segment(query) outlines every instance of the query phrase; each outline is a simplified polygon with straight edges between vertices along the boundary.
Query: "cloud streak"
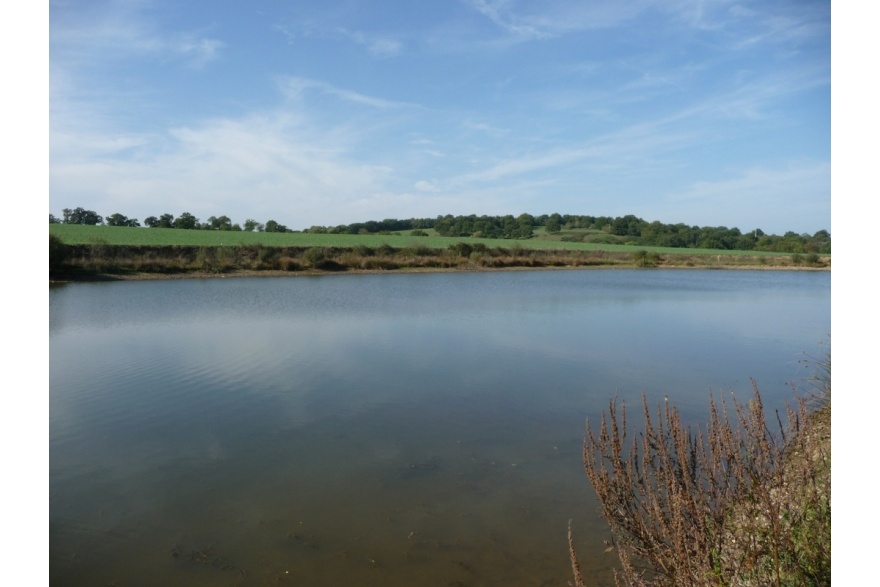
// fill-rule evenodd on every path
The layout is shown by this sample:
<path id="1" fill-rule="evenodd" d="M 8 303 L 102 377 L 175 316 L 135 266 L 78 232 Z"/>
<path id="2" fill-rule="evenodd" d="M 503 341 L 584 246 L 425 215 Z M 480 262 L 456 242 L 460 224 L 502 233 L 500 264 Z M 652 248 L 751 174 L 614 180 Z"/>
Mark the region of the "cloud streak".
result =
<path id="1" fill-rule="evenodd" d="M 112 203 L 133 215 L 156 215 L 163 212 L 222 210 L 239 206 L 245 197 L 251 215 L 262 217 L 289 215 L 292 208 L 318 210 L 328 198 L 360 197 L 379 190 L 384 169 L 348 160 L 340 152 L 338 140 L 323 138 L 296 119 L 282 113 L 235 120 L 220 119 L 195 128 L 185 127 L 172 129 L 160 140 L 141 139 L 134 142 L 144 150 L 132 157 L 97 157 L 95 151 L 78 156 L 65 144 L 55 144 L 55 163 L 50 180 L 57 184 L 77 184 L 84 190 L 94 190 L 102 209 L 110 209 Z M 98 136 L 91 141 L 91 145 L 101 145 L 107 138 Z M 157 194 L 161 193 L 164 203 L 154 201 Z M 178 210 L 168 209 L 172 201 Z"/>
<path id="2" fill-rule="evenodd" d="M 51 58 L 56 63 L 71 63 L 81 67 L 88 66 L 90 61 L 119 60 L 128 55 L 177 56 L 188 65 L 199 68 L 216 59 L 225 45 L 222 41 L 192 32 L 158 32 L 156 22 L 148 16 L 149 2 L 117 2 L 111 1 L 97 4 L 84 9 L 85 15 L 70 11 L 65 11 L 59 22 L 50 21 L 50 44 L 56 48 Z"/>
<path id="3" fill-rule="evenodd" d="M 799 226 L 811 233 L 821 229 L 828 229 L 829 225 L 816 225 L 813 218 L 830 217 L 830 201 L 823 196 L 830 191 L 831 181 L 830 165 L 827 161 L 814 162 L 795 162 L 779 168 L 751 168 L 729 179 L 696 181 L 679 193 L 668 194 L 661 200 L 662 205 L 653 207 L 654 211 L 670 221 L 698 224 L 706 224 L 701 218 L 705 209 L 716 209 L 720 218 L 726 218 L 728 227 L 736 226 L 744 230 L 769 227 L 773 231 L 781 232 Z M 784 214 L 784 225 L 775 215 Z M 764 219 L 764 224 L 756 225 L 757 219 Z"/>
<path id="4" fill-rule="evenodd" d="M 384 110 L 407 109 L 422 108 L 416 104 L 391 100 L 367 95 L 354 91 L 337 87 L 331 84 L 317 80 L 292 76 L 288 76 L 279 79 L 278 84 L 285 96 L 289 99 L 300 99 L 309 91 L 314 90 L 321 94 L 334 97 L 341 100 Z"/>
<path id="5" fill-rule="evenodd" d="M 319 28 L 313 23 L 299 23 L 295 24 L 275 23 L 271 27 L 282 34 L 290 45 L 294 45 L 299 41 L 303 41 L 309 38 L 318 38 L 334 40 L 341 39 L 365 48 L 370 55 L 379 58 L 390 58 L 398 55 L 404 50 L 405 42 L 400 35 L 386 35 L 341 27 Z"/>

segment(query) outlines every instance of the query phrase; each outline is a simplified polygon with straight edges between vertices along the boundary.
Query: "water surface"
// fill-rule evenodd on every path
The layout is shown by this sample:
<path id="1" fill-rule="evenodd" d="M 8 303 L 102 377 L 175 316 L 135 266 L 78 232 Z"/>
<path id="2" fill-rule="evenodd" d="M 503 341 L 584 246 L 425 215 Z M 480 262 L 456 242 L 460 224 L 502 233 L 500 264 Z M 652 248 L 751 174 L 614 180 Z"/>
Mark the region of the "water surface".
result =
<path id="1" fill-rule="evenodd" d="M 654 404 L 669 396 L 692 422 L 704 418 L 709 391 L 747 396 L 754 377 L 772 410 L 791 397 L 790 385 L 810 373 L 803 359 L 824 355 L 830 330 L 830 277 L 829 273 L 724 271 L 615 271 L 611 270 L 343 276 L 73 284 L 50 290 L 50 577 L 58 585 L 414 585 L 566 585 L 570 577 L 566 543 L 567 521 L 572 518 L 585 572 L 599 584 L 610 584 L 615 555 L 604 553 L 605 530 L 580 462 L 585 419 L 599 417 L 611 396 L 637 403 L 644 391 Z"/>

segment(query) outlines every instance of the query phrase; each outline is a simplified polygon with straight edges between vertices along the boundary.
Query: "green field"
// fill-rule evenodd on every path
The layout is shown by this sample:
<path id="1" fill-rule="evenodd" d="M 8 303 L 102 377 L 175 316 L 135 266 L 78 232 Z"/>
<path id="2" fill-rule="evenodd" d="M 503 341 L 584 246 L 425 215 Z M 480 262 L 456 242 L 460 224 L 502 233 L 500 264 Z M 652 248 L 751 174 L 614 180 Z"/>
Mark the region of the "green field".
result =
<path id="1" fill-rule="evenodd" d="M 389 234 L 350 235 L 346 234 L 279 233 L 119 227 L 64 224 L 49 224 L 50 233 L 69 245 L 98 244 L 140 246 L 227 246 L 260 245 L 274 247 L 327 247 L 352 248 L 357 246 L 376 247 L 387 245 L 396 248 L 419 246 L 435 249 L 445 249 L 458 242 L 481 243 L 490 248 L 519 248 L 535 250 L 550 250 L 630 252 L 641 250 L 662 254 L 779 256 L 780 253 L 707 249 L 692 249 L 584 242 L 568 242 L 560 240 L 564 234 L 547 235 L 540 229 L 532 239 L 518 240 L 436 236 L 431 230 L 427 237 L 413 237 L 407 231 Z"/>

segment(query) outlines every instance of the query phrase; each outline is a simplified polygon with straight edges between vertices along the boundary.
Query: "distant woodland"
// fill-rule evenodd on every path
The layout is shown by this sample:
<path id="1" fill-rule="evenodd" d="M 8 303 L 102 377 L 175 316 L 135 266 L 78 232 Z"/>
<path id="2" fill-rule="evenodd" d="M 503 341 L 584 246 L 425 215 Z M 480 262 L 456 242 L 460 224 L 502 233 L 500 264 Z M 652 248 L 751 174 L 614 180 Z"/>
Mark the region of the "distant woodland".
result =
<path id="1" fill-rule="evenodd" d="M 490 238 L 522 240 L 533 238 L 539 230 L 544 236 L 556 235 L 559 240 L 614 244 L 623 243 L 645 246 L 795 253 L 831 254 L 831 235 L 826 229 L 814 234 L 787 232 L 783 235 L 766 234 L 760 228 L 743 233 L 739 228 L 690 226 L 684 223 L 666 224 L 657 221 L 649 222 L 633 215 L 619 217 L 553 214 L 535 216 L 528 214 L 496 216 L 448 215 L 433 218 L 389 219 L 334 226 L 313 226 L 301 232 L 320 234 L 382 234 L 406 231 L 415 236 L 428 236 L 429 230 L 440 236 Z M 149 228 L 168 228 L 260 232 L 295 232 L 274 220 L 263 223 L 248 218 L 243 224 L 233 223 L 228 216 L 212 216 L 203 222 L 187 211 L 176 217 L 168 213 L 144 219 L 143 226 Z M 62 217 L 48 216 L 51 223 L 141 227 L 139 220 L 115 213 L 105 218 L 89 209 L 63 209 Z"/>

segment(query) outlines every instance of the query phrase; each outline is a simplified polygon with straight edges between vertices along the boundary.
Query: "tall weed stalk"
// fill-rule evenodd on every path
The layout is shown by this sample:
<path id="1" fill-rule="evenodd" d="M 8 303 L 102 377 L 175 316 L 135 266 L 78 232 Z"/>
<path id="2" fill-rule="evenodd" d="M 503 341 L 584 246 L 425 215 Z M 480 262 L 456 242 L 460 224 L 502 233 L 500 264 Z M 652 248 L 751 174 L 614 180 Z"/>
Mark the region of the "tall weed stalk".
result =
<path id="1" fill-rule="evenodd" d="M 683 424 L 678 410 L 667 401 L 653 416 L 643 395 L 644 432 L 634 436 L 629 434 L 626 407 L 612 400 L 597 433 L 588 422 L 583 457 L 587 475 L 598 495 L 621 565 L 614 578 L 618 586 L 777 586 L 830 585 L 830 427 L 823 427 L 801 399 L 783 417 L 776 414 L 775 435 L 767 424 L 758 387 L 753 383 L 753 397 L 747 404 L 710 401 L 708 425 L 692 430 Z M 569 549 L 576 585 L 584 585 L 570 533 Z"/>

